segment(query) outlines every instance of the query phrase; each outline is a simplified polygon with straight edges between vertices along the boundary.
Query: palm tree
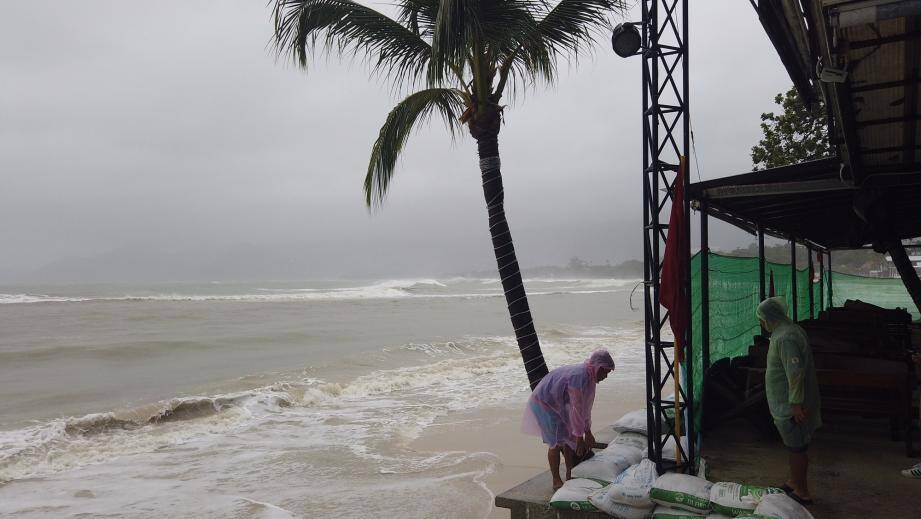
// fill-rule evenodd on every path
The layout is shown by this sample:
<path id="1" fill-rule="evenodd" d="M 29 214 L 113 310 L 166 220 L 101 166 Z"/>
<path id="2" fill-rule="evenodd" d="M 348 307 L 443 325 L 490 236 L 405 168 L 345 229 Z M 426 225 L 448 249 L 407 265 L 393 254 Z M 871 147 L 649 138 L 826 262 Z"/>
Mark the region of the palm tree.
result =
<path id="1" fill-rule="evenodd" d="M 490 231 L 499 274 L 517 341 L 532 390 L 548 370 L 539 345 L 504 209 L 504 199 L 498 144 L 504 106 L 499 103 L 507 90 L 512 94 L 539 83 L 552 84 L 561 60 L 573 61 L 610 28 L 609 15 L 623 9 L 623 0 L 561 0 L 554 6 L 543 0 L 395 0 L 395 18 L 351 0 L 276 0 L 273 12 L 275 26 L 274 45 L 279 56 L 290 56 L 300 67 L 307 68 L 309 55 L 318 48 L 343 56 L 350 55 L 367 59 L 374 72 L 393 82 L 396 88 L 425 86 L 407 96 L 391 110 L 374 144 L 363 188 L 368 207 L 382 204 L 399 158 L 414 127 L 435 115 L 440 115 L 454 136 L 465 127 L 476 141 Z"/>

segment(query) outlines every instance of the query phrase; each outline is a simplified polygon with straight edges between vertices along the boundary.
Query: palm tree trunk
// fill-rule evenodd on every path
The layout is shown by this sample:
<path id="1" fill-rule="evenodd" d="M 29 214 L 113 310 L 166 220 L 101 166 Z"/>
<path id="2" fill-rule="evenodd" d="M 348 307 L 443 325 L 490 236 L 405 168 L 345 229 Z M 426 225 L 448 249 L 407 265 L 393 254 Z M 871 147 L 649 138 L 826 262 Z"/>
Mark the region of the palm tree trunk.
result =
<path id="1" fill-rule="evenodd" d="M 477 140 L 484 194 L 488 211 L 490 231 L 500 278 L 518 345 L 532 391 L 548 372 L 540 347 L 538 336 L 535 330 L 512 239 L 504 209 L 504 196 L 498 147 L 498 123 L 493 131 L 477 132 L 474 136 Z"/>

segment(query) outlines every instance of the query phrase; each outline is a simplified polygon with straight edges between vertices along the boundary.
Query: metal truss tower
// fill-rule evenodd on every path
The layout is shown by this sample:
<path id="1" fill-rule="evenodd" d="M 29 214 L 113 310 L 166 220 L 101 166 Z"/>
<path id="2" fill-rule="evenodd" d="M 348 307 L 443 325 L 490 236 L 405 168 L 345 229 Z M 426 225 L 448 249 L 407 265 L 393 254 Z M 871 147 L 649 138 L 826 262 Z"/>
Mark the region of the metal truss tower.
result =
<path id="1" fill-rule="evenodd" d="M 660 285 L 662 264 L 674 187 L 681 158 L 689 156 L 690 134 L 688 111 L 688 0 L 643 0 L 642 24 L 643 58 L 643 151 L 645 339 L 647 412 L 649 441 L 649 459 L 655 461 L 660 472 L 667 470 L 693 472 L 696 464 L 696 434 L 693 412 L 683 412 L 694 408 L 691 331 L 689 324 L 682 342 L 684 346 L 685 374 L 681 376 L 682 364 L 677 362 L 674 342 L 662 340 L 662 331 L 667 329 L 668 315 L 660 305 Z M 679 390 L 682 428 L 687 438 L 687 449 L 681 448 L 674 462 L 665 458 L 676 455 L 665 444 L 671 436 L 679 446 L 681 433 L 670 426 L 665 410 L 676 407 L 674 401 L 662 397 L 671 393 L 676 375 L 686 381 Z M 687 261 L 686 302 L 690 307 L 690 262 Z M 690 209 L 686 196 L 684 209 L 687 233 L 690 233 Z M 684 187 L 687 193 L 689 167 L 685 168 Z M 690 258 L 689 249 L 683 253 Z"/>

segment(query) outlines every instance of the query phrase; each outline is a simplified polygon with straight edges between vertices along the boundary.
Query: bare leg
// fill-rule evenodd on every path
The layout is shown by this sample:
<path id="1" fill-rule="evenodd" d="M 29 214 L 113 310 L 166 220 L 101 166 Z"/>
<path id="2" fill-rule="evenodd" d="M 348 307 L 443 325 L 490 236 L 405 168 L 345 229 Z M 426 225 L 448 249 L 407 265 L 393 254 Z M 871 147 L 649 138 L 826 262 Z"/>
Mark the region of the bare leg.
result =
<path id="1" fill-rule="evenodd" d="M 560 475 L 560 447 L 554 447 L 549 449 L 548 450 L 548 460 L 553 481 L 553 486 L 554 490 L 558 489 L 564 485 Z"/>
<path id="2" fill-rule="evenodd" d="M 566 480 L 571 479 L 571 471 L 575 463 L 575 453 L 570 447 L 563 445 L 563 454 L 565 462 L 566 468 Z"/>
<path id="3" fill-rule="evenodd" d="M 789 459 L 792 487 L 796 495 L 804 499 L 811 499 L 808 487 L 807 479 L 808 465 L 808 457 L 806 453 L 791 453 L 789 455 Z"/>

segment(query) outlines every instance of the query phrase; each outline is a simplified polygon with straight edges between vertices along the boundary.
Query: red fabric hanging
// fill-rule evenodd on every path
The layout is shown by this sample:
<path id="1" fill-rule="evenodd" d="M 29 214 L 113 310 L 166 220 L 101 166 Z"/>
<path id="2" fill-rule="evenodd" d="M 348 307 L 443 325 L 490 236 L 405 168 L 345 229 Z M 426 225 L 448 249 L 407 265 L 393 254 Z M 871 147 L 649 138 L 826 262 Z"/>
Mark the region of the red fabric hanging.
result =
<path id="1" fill-rule="evenodd" d="M 773 270 L 770 271 L 769 286 L 769 290 L 768 297 L 775 297 L 775 288 L 774 281 Z"/>
<path id="2" fill-rule="evenodd" d="M 672 190 L 672 204 L 663 262 L 660 286 L 660 304 L 669 311 L 669 323 L 676 341 L 675 356 L 678 361 L 683 361 L 683 338 L 689 322 L 687 294 L 685 292 L 687 284 L 687 263 L 689 259 L 688 224 L 685 217 L 684 204 L 684 181 L 686 160 L 682 156 Z"/>

